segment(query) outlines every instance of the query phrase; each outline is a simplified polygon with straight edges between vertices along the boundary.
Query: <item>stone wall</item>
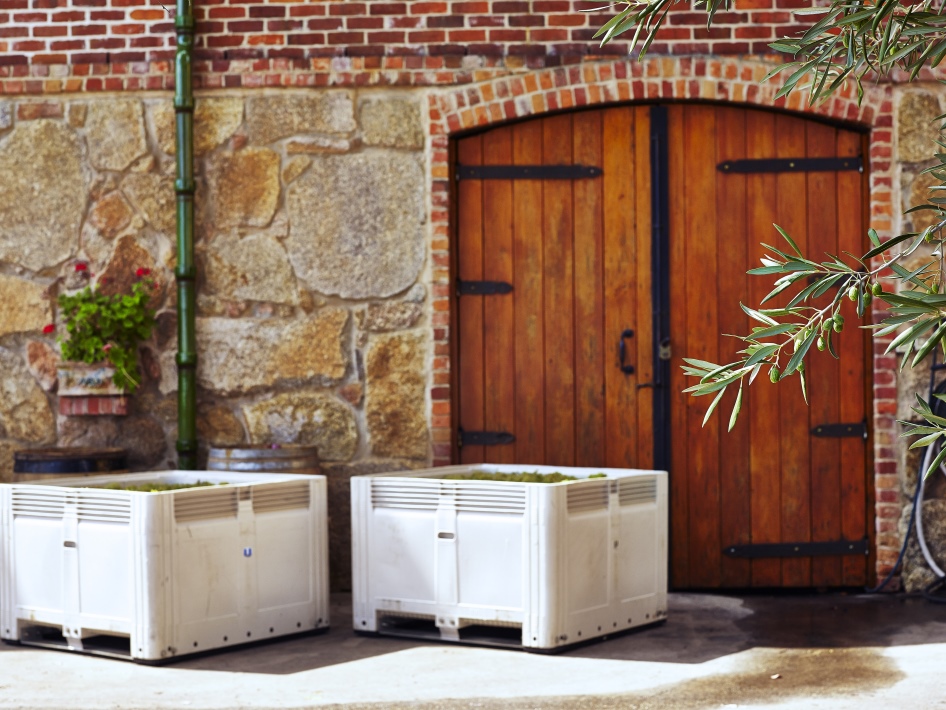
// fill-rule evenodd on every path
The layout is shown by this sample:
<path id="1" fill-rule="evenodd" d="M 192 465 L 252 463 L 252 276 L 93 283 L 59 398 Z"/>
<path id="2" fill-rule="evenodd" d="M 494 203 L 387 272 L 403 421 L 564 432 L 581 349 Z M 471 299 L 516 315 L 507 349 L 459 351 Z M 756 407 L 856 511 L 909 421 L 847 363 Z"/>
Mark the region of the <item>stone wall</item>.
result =
<path id="1" fill-rule="evenodd" d="M 419 96 L 408 92 L 360 90 L 308 91 L 199 96 L 196 114 L 198 309 L 198 423 L 203 456 L 209 444 L 298 442 L 318 445 L 323 462 L 343 476 L 365 468 L 419 466 L 429 461 L 428 401 L 429 301 L 424 275 L 428 260 L 425 136 Z M 153 94 L 0 101 L 0 215 L 0 391 L 0 480 L 11 480 L 12 451 L 42 445 L 116 445 L 128 448 L 134 470 L 173 466 L 177 403 L 175 287 L 174 113 L 170 96 Z M 56 414 L 56 338 L 41 331 L 56 317 L 56 294 L 88 282 L 74 267 L 80 260 L 108 290 L 129 286 L 138 267 L 151 268 L 158 279 L 158 328 L 142 352 L 142 385 L 128 417 L 61 417 Z"/>
<path id="2" fill-rule="evenodd" d="M 943 196 L 930 191 L 930 187 L 938 182 L 932 175 L 922 173 L 924 169 L 936 163 L 929 158 L 937 148 L 934 141 L 940 139 L 939 124 L 934 118 L 942 114 L 946 93 L 934 84 L 920 84 L 901 88 L 897 91 L 897 132 L 896 155 L 900 175 L 899 192 L 901 212 L 915 205 L 928 203 L 930 198 Z M 879 535 L 901 543 L 907 534 L 912 511 L 913 498 L 922 466 L 923 450 L 909 451 L 910 440 L 892 442 L 898 453 L 901 495 L 886 502 L 898 509 L 899 521 L 889 521 L 879 528 Z M 937 472 L 927 483 L 923 507 L 924 534 L 932 554 L 941 568 L 946 565 L 946 477 Z M 906 366 L 897 379 L 898 397 L 897 418 L 902 421 L 919 421 L 919 417 L 912 411 L 917 393 L 928 400 L 931 358 L 913 368 Z M 902 579 L 904 590 L 911 592 L 921 591 L 936 578 L 925 563 L 913 529 L 904 559 Z M 938 221 L 933 212 L 921 211 L 901 216 L 898 232 L 922 230 Z M 921 250 L 903 264 L 913 270 L 930 259 L 930 249 Z M 937 361 L 942 364 L 943 358 L 939 351 Z"/>

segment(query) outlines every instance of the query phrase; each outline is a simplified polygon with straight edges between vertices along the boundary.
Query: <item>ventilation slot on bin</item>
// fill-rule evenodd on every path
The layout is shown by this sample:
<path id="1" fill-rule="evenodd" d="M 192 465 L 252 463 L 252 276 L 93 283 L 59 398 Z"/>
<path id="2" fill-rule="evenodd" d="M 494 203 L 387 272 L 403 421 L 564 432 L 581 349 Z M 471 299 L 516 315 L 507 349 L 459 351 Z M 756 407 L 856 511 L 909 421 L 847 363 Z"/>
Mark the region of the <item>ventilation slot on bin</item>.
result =
<path id="1" fill-rule="evenodd" d="M 184 522 L 213 519 L 224 517 L 236 517 L 238 506 L 236 489 L 215 489 L 205 488 L 178 493 L 174 499 L 174 513 L 176 522 Z"/>
<path id="2" fill-rule="evenodd" d="M 255 487 L 252 494 L 253 498 L 253 511 L 259 513 L 293 509 L 307 509 L 310 504 L 310 485 L 306 480 L 297 483 L 276 485 L 263 485 Z"/>
<path id="3" fill-rule="evenodd" d="M 467 485 L 459 488 L 454 492 L 457 510 L 465 512 L 498 513 L 505 514 L 523 514 L 526 504 L 524 487 L 505 483 L 498 486 L 485 486 Z"/>
<path id="4" fill-rule="evenodd" d="M 66 494 L 55 490 L 43 491 L 14 489 L 12 493 L 12 511 L 14 516 L 23 516 L 61 519 L 65 513 Z"/>
<path id="5" fill-rule="evenodd" d="M 622 479 L 620 483 L 619 495 L 620 506 L 650 503 L 656 503 L 657 497 L 657 482 L 656 477 L 636 477 Z"/>
<path id="6" fill-rule="evenodd" d="M 583 512 L 607 508 L 609 503 L 609 482 L 605 480 L 586 483 L 570 485 L 567 490 L 567 504 L 569 513 Z"/>
<path id="7" fill-rule="evenodd" d="M 401 480 L 372 480 L 371 485 L 371 499 L 373 507 L 379 508 L 436 509 L 440 495 L 439 481 Z"/>
<path id="8" fill-rule="evenodd" d="M 81 493 L 78 499 L 77 512 L 80 520 L 91 520 L 105 522 L 129 523 L 131 519 L 131 500 L 126 496 L 120 496 L 99 495 L 92 493 Z"/>

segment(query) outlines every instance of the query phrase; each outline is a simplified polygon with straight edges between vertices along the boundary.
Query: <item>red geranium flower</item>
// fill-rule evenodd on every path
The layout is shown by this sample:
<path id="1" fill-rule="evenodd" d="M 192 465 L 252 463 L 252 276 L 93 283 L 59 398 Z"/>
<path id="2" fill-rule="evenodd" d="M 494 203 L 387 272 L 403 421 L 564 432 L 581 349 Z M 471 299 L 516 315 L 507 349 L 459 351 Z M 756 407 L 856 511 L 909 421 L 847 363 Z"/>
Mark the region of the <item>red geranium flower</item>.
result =
<path id="1" fill-rule="evenodd" d="M 151 274 L 151 270 L 147 268 L 139 268 L 136 272 L 136 276 L 139 277 L 147 276 Z"/>
<path id="2" fill-rule="evenodd" d="M 83 272 L 88 271 L 88 264 L 84 262 L 77 262 L 74 267 L 76 272 Z"/>
<path id="3" fill-rule="evenodd" d="M 42 332 L 45 334 L 50 334 L 54 332 L 55 330 L 55 325 L 53 324 L 48 324 L 46 325 L 45 325 Z"/>

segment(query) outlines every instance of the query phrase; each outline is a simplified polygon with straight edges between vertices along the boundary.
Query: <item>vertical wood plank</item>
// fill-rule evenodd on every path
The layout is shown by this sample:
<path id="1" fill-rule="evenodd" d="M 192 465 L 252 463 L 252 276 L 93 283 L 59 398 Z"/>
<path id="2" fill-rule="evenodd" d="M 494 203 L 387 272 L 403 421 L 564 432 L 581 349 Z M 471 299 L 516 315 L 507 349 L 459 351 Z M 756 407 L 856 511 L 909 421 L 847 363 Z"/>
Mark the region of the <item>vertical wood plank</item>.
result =
<path id="1" fill-rule="evenodd" d="M 839 379 L 840 417 L 843 422 L 856 422 L 865 421 L 871 409 L 869 405 L 871 338 L 864 330 L 854 327 L 854 319 L 850 318 L 839 338 L 840 372 Z M 868 479 L 868 442 L 850 438 L 840 439 L 840 485 L 841 535 L 845 540 L 863 539 L 868 533 L 867 483 Z M 840 248 L 856 254 L 862 253 L 867 245 L 865 191 L 867 176 L 854 172 L 838 173 L 837 183 L 838 207 L 838 229 Z M 867 559 L 862 557 L 845 556 L 842 565 L 842 584 L 853 586 L 867 584 Z M 838 156 L 856 156 L 861 150 L 862 137 L 852 132 L 841 131 L 838 140 Z"/>
<path id="2" fill-rule="evenodd" d="M 548 180 L 543 182 L 544 286 L 546 391 L 545 423 L 546 437 L 546 462 L 551 465 L 573 466 L 575 462 L 575 372 L 574 289 L 574 237 L 572 180 Z M 548 164 L 572 164 L 572 117 L 568 113 L 543 119 L 543 163 Z"/>
<path id="3" fill-rule="evenodd" d="M 720 236 L 719 246 L 725 256 L 719 262 L 717 306 L 719 331 L 718 342 L 720 363 L 733 362 L 739 357 L 740 341 L 722 334 L 749 333 L 750 324 L 738 303 L 749 303 L 747 268 L 751 268 L 747 259 L 748 241 L 746 218 L 746 175 L 728 175 L 717 172 L 716 180 L 717 231 Z M 720 542 L 722 548 L 732 545 L 745 545 L 751 542 L 749 443 L 750 421 L 754 414 L 744 391 L 742 410 L 734 430 L 721 434 L 719 456 L 720 500 Z M 742 108 L 717 108 L 717 162 L 740 159 L 746 157 L 746 114 Z M 722 557 L 720 582 L 723 587 L 749 587 L 751 580 L 751 569 L 749 560 Z M 729 426 L 727 420 L 737 394 L 732 393 L 725 396 L 717 414 L 721 427 Z M 766 386 L 763 381 L 755 386 Z"/>
<path id="4" fill-rule="evenodd" d="M 634 161 L 628 159 L 627 145 L 632 151 L 640 148 L 634 147 L 633 108 L 616 108 L 603 111 L 604 145 L 608 147 L 604 155 L 604 240 L 605 364 L 605 384 L 607 396 L 605 430 L 606 466 L 633 467 L 636 461 L 636 379 L 621 372 L 618 360 L 618 343 L 623 329 L 631 327 L 636 311 L 636 294 L 632 277 L 636 261 L 635 208 L 635 178 Z"/>
<path id="5" fill-rule="evenodd" d="M 799 377 L 797 373 L 778 385 L 780 406 L 777 415 L 781 421 L 781 539 L 785 542 L 801 542 L 810 540 L 810 456 L 809 411 L 801 392 Z M 780 173 L 777 177 L 777 223 L 791 235 L 803 253 L 808 253 L 806 173 Z M 806 120 L 792 116 L 780 115 L 776 117 L 777 157 L 798 157 L 806 155 Z M 811 586 L 811 558 L 785 558 L 782 563 L 782 585 L 792 587 Z M 782 239 L 778 235 L 770 232 L 772 239 Z M 788 360 L 780 363 L 783 369 Z"/>
<path id="6" fill-rule="evenodd" d="M 603 177 L 576 181 L 574 186 L 575 294 L 576 361 L 575 370 L 575 431 L 576 462 L 578 466 L 592 467 L 604 466 L 605 434 L 605 388 L 604 369 L 606 360 L 604 335 L 603 192 Z M 579 164 L 601 166 L 603 158 L 602 113 L 588 111 L 574 114 L 574 160 Z"/>
<path id="7" fill-rule="evenodd" d="M 840 480 L 839 439 L 811 437 L 811 540 L 816 541 L 834 541 L 841 539 Z M 809 257 L 817 261 L 825 260 L 825 253 L 840 254 L 837 238 L 838 232 L 837 172 L 810 172 L 807 177 Z M 829 353 L 812 350 L 809 358 L 810 408 L 810 427 L 839 422 L 839 364 Z M 837 129 L 821 124 L 810 123 L 807 128 L 807 157 L 836 157 Z M 841 584 L 841 557 L 819 556 L 812 558 L 812 586 L 837 586 Z M 812 304 L 824 308 L 837 291 L 833 289 Z"/>
<path id="8" fill-rule="evenodd" d="M 483 180 L 482 184 L 484 209 L 483 228 L 483 279 L 513 283 L 514 290 L 510 294 L 479 297 L 463 297 L 483 300 L 484 356 L 484 426 L 487 431 L 515 432 L 515 414 L 517 406 L 515 389 L 514 334 L 514 314 L 515 292 L 513 258 L 513 184 L 511 180 Z M 483 164 L 507 165 L 512 162 L 512 128 L 502 126 L 483 135 Z M 485 447 L 484 461 L 506 463 L 515 462 L 515 444 Z"/>
<path id="9" fill-rule="evenodd" d="M 685 144 L 687 169 L 683 182 L 685 199 L 680 201 L 684 214 L 687 248 L 684 271 L 672 270 L 674 274 L 684 274 L 684 282 L 674 285 L 686 294 L 687 356 L 713 362 L 719 359 L 718 340 L 719 328 L 717 310 L 719 244 L 716 228 L 716 111 L 715 107 L 694 105 L 685 107 L 685 133 L 677 139 Z M 689 571 L 690 585 L 697 587 L 717 587 L 720 581 L 720 514 L 719 457 L 720 417 L 712 417 L 704 427 L 703 422 L 711 397 L 690 398 L 687 419 L 689 536 L 691 543 Z"/>
<path id="10" fill-rule="evenodd" d="M 460 347 L 458 354 L 459 389 L 458 400 L 460 429 L 481 431 L 484 426 L 484 405 L 483 396 L 484 384 L 483 297 L 465 297 L 459 299 L 457 314 Z M 481 280 L 483 276 L 483 180 L 461 180 L 458 186 L 458 234 L 457 275 L 460 280 Z M 482 165 L 482 137 L 474 136 L 460 141 L 457 147 L 457 158 L 461 164 Z M 461 463 L 483 462 L 484 458 L 484 446 L 464 446 L 459 450 Z"/>
<path id="11" fill-rule="evenodd" d="M 753 544 L 781 542 L 780 499 L 780 469 L 779 392 L 777 387 L 762 380 L 749 389 L 748 405 L 753 416 L 749 419 L 750 437 L 751 540 Z M 773 196 L 776 192 L 776 176 L 771 174 L 752 174 L 747 176 L 747 215 L 749 263 L 755 267 L 765 252 L 759 241 L 774 239 L 772 224 L 778 220 Z M 771 158 L 776 156 L 775 114 L 750 110 L 746 115 L 746 150 L 748 158 Z M 781 584 L 781 565 L 778 559 L 758 559 L 751 562 L 752 573 L 751 584 L 755 587 L 775 587 Z M 758 305 L 771 288 L 771 281 L 760 277 L 750 277 L 749 282 L 749 302 Z M 767 371 L 763 371 L 759 378 L 767 376 Z"/>
<path id="12" fill-rule="evenodd" d="M 672 432 L 672 447 L 670 461 L 670 540 L 671 544 L 670 565 L 671 584 L 675 589 L 693 586 L 689 575 L 690 547 L 687 484 L 689 472 L 689 442 L 687 438 L 688 396 L 683 391 L 689 384 L 681 371 L 682 357 L 689 356 L 691 346 L 687 325 L 686 294 L 683 288 L 670 288 L 670 325 L 673 354 L 670 370 L 670 389 Z M 687 170 L 686 155 L 681 138 L 685 133 L 684 106 L 674 105 L 668 108 L 668 156 L 670 183 L 675 189 L 670 205 L 679 205 L 678 196 L 683 177 Z M 670 208 L 670 273 L 679 276 L 686 269 L 688 245 L 685 218 L 679 209 Z"/>
<path id="13" fill-rule="evenodd" d="M 515 415 L 516 457 L 519 463 L 545 464 L 546 441 L 545 424 L 545 321 L 543 291 L 544 260 L 542 247 L 545 236 L 542 231 L 544 206 L 541 180 L 515 180 L 514 185 L 514 248 L 513 252 L 515 279 L 515 369 L 517 406 Z M 535 120 L 513 126 L 513 158 L 515 164 L 533 165 L 542 163 L 542 121 Z"/>
<path id="14" fill-rule="evenodd" d="M 636 453 L 635 466 L 639 468 L 652 468 L 654 460 L 654 437 L 653 424 L 655 388 L 641 386 L 654 382 L 654 350 L 653 315 L 656 305 L 653 301 L 651 192 L 653 187 L 650 148 L 650 107 L 643 106 L 634 108 L 634 155 L 629 157 L 635 165 L 636 203 L 635 207 L 636 261 L 631 277 L 635 279 L 637 308 L 634 326 L 636 347 L 635 374 L 637 408 Z"/>

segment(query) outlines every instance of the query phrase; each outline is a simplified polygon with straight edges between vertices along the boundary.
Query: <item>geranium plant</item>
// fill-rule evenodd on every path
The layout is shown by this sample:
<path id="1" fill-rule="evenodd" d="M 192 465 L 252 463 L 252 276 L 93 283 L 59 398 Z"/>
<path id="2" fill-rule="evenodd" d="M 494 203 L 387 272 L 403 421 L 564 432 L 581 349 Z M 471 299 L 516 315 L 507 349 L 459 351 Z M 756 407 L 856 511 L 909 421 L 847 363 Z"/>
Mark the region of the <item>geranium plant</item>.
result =
<path id="1" fill-rule="evenodd" d="M 91 283 L 76 293 L 61 293 L 58 298 L 61 318 L 67 332 L 58 338 L 63 359 L 91 364 L 106 362 L 115 367 L 114 384 L 130 393 L 135 391 L 140 383 L 138 379 L 138 345 L 150 337 L 155 323 L 155 313 L 148 303 L 156 286 L 149 269 L 138 269 L 130 293 L 105 294 L 100 291 L 97 284 Z M 89 275 L 87 265 L 81 262 L 75 265 L 76 271 Z M 44 331 L 50 334 L 55 328 L 50 324 Z"/>

